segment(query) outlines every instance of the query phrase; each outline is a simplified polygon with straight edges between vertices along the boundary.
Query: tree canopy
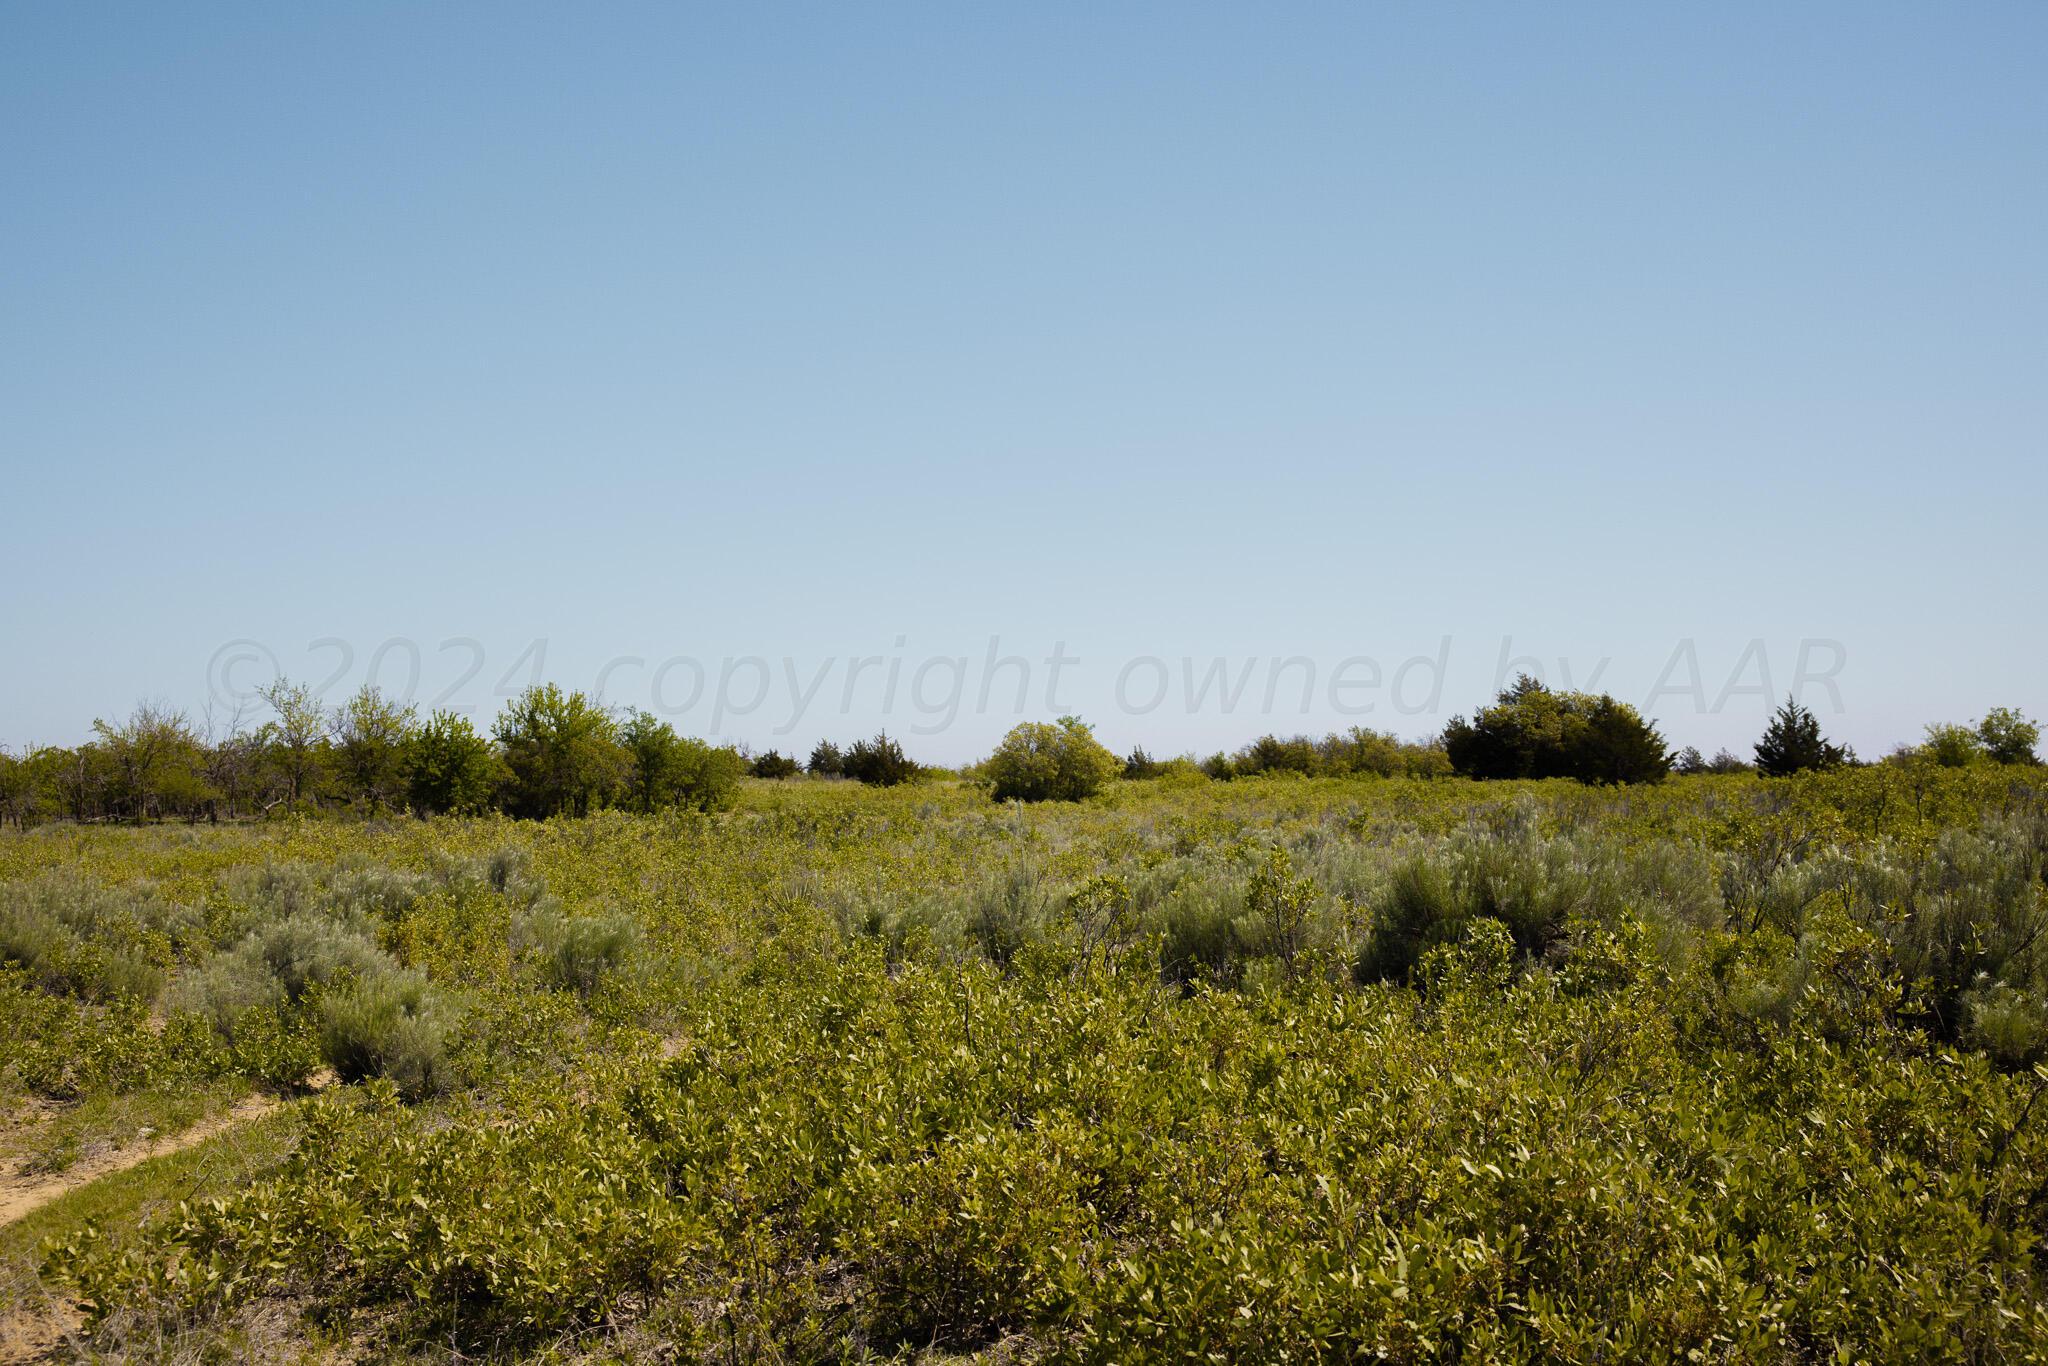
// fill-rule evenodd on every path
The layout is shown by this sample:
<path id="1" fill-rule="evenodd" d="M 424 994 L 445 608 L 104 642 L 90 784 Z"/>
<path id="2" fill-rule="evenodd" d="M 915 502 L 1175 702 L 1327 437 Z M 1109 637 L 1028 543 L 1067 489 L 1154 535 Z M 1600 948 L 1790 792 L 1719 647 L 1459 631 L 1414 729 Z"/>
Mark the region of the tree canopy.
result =
<path id="1" fill-rule="evenodd" d="M 1606 695 L 1553 691 L 1524 674 L 1489 707 L 1480 709 L 1470 721 L 1458 716 L 1444 729 L 1443 746 L 1456 773 L 1479 778 L 1569 778 L 1588 783 L 1660 782 L 1670 770 L 1671 759 L 1661 734 L 1629 705 Z"/>

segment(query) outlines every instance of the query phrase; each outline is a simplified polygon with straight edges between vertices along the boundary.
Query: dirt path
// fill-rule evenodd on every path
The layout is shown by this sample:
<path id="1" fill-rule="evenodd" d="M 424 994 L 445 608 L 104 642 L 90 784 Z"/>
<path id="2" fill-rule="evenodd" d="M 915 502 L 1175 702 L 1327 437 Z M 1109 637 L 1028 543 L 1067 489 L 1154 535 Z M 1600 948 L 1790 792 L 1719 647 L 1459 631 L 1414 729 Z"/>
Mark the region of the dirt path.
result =
<path id="1" fill-rule="evenodd" d="M 231 1128 L 256 1120 L 276 1109 L 281 1102 L 270 1096 L 249 1095 L 228 1109 L 172 1135 L 154 1136 L 144 1141 L 82 1159 L 62 1172 L 45 1175 L 0 1174 L 0 1226 L 8 1225 L 74 1189 L 159 1156 L 193 1147 Z"/>

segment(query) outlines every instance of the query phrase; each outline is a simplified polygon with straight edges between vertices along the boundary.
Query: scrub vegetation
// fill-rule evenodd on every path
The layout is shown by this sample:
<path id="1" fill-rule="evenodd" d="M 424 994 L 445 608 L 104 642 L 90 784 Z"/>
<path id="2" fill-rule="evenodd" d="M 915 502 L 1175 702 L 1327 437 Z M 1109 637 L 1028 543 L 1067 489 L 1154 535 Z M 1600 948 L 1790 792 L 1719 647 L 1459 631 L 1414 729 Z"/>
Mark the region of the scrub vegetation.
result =
<path id="1" fill-rule="evenodd" d="M 88 1186 L 0 1233 L 0 1315 L 54 1315 L 57 1353 L 133 1359 L 866 1360 L 2026 1360 L 2048 1353 L 2041 1238 L 2048 1229 L 2048 785 L 2034 764 L 1930 759 L 1617 782 L 1412 776 L 1398 743 L 1377 770 L 1318 777 L 1275 764 L 1212 782 L 1195 763 L 1113 760 L 1078 722 L 1025 732 L 983 771 L 878 784 L 733 774 L 723 802 L 656 799 L 702 781 L 706 755 L 627 724 L 611 742 L 660 761 L 658 781 L 606 759 L 594 714 L 544 696 L 485 749 L 536 815 L 395 817 L 398 788 L 351 820 L 290 815 L 217 825 L 48 822 L 0 835 L 0 1072 L 16 1169 L 50 1168 L 260 1096 L 275 1103 L 246 1147 L 223 1136 Z M 587 806 L 554 798 L 563 774 L 511 739 L 544 730 L 629 795 Z M 1502 754 L 1583 728 L 1609 753 L 1616 718 L 1543 702 L 1552 731 L 1482 717 Z M 902 751 L 877 740 L 811 760 L 894 768 Z"/>

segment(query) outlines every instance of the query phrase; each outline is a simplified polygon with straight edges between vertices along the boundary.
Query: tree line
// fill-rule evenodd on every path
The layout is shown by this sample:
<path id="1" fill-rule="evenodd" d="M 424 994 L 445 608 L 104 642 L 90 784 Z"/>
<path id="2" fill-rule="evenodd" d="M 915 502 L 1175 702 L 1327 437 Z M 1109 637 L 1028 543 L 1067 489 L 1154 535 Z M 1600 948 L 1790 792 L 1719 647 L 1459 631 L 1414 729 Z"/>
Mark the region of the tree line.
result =
<path id="1" fill-rule="evenodd" d="M 142 703 L 124 723 L 96 720 L 88 743 L 0 754 L 0 823 L 237 819 L 283 811 L 348 810 L 371 815 L 499 812 L 519 819 L 583 814 L 599 809 L 712 811 L 731 805 L 743 777 L 785 779 L 804 774 L 890 787 L 928 774 L 886 733 L 845 746 L 821 740 L 803 762 L 772 749 L 759 756 L 687 736 L 646 711 L 617 711 L 552 683 L 531 687 L 509 702 L 485 733 L 450 710 L 419 714 L 368 685 L 334 710 L 323 708 L 308 686 L 280 679 L 260 695 L 272 717 L 258 727 L 202 725 L 163 704 Z M 1788 698 L 1745 760 L 1724 749 L 1711 760 L 1690 746 L 1673 754 L 1655 725 L 1612 696 L 1553 690 L 1525 675 L 1470 717 L 1456 716 L 1438 736 L 1417 742 L 1359 727 L 1321 737 L 1264 735 L 1235 752 L 1157 760 L 1141 747 L 1118 759 L 1075 717 L 1014 727 L 990 757 L 962 771 L 1001 800 L 1082 799 L 1116 778 L 1139 781 L 1181 776 L 1224 781 L 1265 775 L 1572 779 L 1589 784 L 1654 783 L 1669 775 L 1752 771 L 1769 778 L 1859 763 L 1852 749 L 1828 740 L 1812 712 Z M 1896 750 L 1886 762 L 1948 766 L 2038 763 L 2039 726 L 2012 708 L 1995 708 L 1974 725 L 1931 724 L 1922 743 Z"/>

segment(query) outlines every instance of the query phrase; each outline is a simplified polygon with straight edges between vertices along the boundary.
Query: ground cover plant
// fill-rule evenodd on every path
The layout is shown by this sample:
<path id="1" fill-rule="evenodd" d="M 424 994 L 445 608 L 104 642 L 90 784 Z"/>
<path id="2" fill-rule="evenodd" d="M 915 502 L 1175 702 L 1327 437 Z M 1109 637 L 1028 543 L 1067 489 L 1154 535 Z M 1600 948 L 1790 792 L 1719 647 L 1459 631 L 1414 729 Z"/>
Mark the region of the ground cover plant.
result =
<path id="1" fill-rule="evenodd" d="M 2048 1224 L 2048 786 L 2028 764 L 1831 766 L 1779 778 L 1701 773 L 1648 786 L 1306 773 L 1257 763 L 1218 783 L 1185 764 L 1133 781 L 1090 752 L 1094 794 L 1081 801 L 991 801 L 990 776 L 884 785 L 723 775 L 731 800 L 520 821 L 492 815 L 123 827 L 52 824 L 0 836 L 0 1083 L 15 1169 L 51 1172 L 263 1098 L 262 1140 L 215 1164 L 182 1154 L 74 1191 L 0 1240 L 0 1315 L 55 1314 L 49 1353 L 149 1360 L 300 1356 L 603 1360 L 2027 1360 L 2048 1353 L 2040 1238 Z"/>

